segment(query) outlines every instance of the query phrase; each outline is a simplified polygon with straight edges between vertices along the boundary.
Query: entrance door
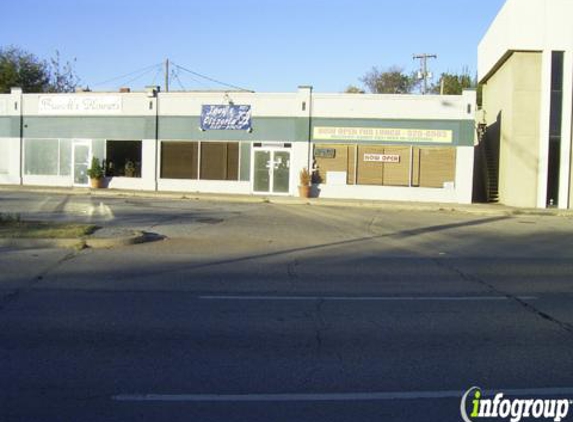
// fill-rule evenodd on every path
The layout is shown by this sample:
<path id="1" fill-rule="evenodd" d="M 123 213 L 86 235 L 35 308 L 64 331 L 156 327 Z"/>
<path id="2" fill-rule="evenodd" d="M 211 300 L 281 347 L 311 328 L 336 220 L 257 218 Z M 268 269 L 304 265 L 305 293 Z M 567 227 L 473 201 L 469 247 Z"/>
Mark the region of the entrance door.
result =
<path id="1" fill-rule="evenodd" d="M 89 169 L 91 156 L 91 146 L 89 142 L 83 141 L 75 141 L 73 145 L 73 175 L 74 185 L 79 186 L 87 186 L 89 182 L 89 178 L 87 174 L 87 170 Z"/>
<path id="2" fill-rule="evenodd" d="M 255 193 L 288 194 L 290 186 L 290 152 L 282 150 L 254 150 L 254 184 L 253 189 Z"/>

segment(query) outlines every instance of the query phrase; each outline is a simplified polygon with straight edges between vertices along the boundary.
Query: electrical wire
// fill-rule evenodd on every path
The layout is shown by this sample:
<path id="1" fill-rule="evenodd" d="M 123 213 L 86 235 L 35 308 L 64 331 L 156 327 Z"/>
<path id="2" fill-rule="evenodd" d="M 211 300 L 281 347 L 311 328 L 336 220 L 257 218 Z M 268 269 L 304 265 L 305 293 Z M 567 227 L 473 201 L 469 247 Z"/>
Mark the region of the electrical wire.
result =
<path id="1" fill-rule="evenodd" d="M 151 85 L 155 85 L 158 77 L 162 71 L 163 70 L 162 66 L 158 66 L 157 72 L 156 73 L 151 84 Z"/>
<path id="2" fill-rule="evenodd" d="M 154 70 L 155 69 L 149 69 L 149 70 L 140 75 L 137 76 L 129 80 L 124 82 L 122 85 L 128 85 L 137 80 L 140 79 L 147 74 L 148 74 Z"/>
<path id="3" fill-rule="evenodd" d="M 180 78 L 179 79 L 178 71 L 177 73 L 174 69 L 172 72 L 172 77 L 177 80 L 178 83 L 182 90 L 182 91 L 186 91 L 186 89 L 183 84 Z"/>
<path id="4" fill-rule="evenodd" d="M 189 74 L 186 74 L 186 77 L 190 79 L 197 84 L 206 89 L 209 89 L 209 86 L 203 82 L 199 79 Z M 179 71 L 178 74 L 179 76 Z"/>
<path id="5" fill-rule="evenodd" d="M 235 85 L 229 84 L 199 73 L 188 69 L 177 64 L 173 63 L 173 65 L 179 69 L 199 77 L 210 81 L 226 87 L 236 89 L 240 91 L 253 92 L 252 90 L 247 89 L 239 87 Z"/>
<path id="6" fill-rule="evenodd" d="M 118 80 L 143 72 L 143 74 L 147 73 L 147 71 L 154 69 L 158 67 L 162 66 L 162 63 L 158 63 L 153 65 L 124 74 L 116 77 L 111 78 L 107 80 L 94 84 L 91 85 L 94 86 L 99 86 Z"/>

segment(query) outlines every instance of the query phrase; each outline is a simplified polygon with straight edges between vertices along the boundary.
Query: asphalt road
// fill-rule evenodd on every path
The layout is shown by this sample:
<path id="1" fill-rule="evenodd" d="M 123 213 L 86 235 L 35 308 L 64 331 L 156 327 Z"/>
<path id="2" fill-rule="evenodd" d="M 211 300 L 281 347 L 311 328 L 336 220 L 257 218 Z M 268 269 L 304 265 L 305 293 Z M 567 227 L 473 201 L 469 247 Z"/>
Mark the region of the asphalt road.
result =
<path id="1" fill-rule="evenodd" d="M 5 422 L 108 421 L 459 421 L 461 394 L 472 386 L 530 397 L 573 399 L 573 258 L 571 218 L 474 216 L 447 212 L 393 212 L 380 209 L 212 202 L 187 200 L 104 198 L 13 193 L 1 192 L 0 212 L 21 213 L 24 218 L 93 221 L 104 226 L 138 228 L 165 236 L 164 240 L 112 250 L 0 249 L 0 420 Z"/>

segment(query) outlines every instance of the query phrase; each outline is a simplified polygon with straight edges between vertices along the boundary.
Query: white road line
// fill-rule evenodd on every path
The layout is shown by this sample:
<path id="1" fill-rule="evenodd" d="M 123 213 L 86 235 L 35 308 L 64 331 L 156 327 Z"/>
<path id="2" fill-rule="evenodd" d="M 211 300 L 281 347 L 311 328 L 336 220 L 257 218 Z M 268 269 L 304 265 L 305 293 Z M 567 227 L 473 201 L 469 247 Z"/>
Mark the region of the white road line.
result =
<path id="1" fill-rule="evenodd" d="M 461 398 L 465 391 L 450 390 L 440 391 L 394 392 L 366 392 L 344 393 L 303 393 L 281 394 L 175 394 L 171 395 L 165 394 L 137 394 L 115 395 L 110 398 L 115 401 L 134 402 L 311 402 L 334 401 L 374 401 L 407 400 Z M 485 395 L 492 395 L 502 391 L 506 396 L 525 396 L 533 398 L 540 396 L 573 396 L 573 388 L 567 387 L 563 388 L 521 389 L 501 389 L 481 392 Z"/>
<path id="2" fill-rule="evenodd" d="M 206 295 L 197 297 L 201 300 L 238 301 L 315 301 L 319 300 L 326 301 L 415 301 L 506 301 L 511 299 L 504 296 L 406 296 L 364 296 L 360 297 L 348 296 L 266 296 L 262 295 L 256 296 L 224 295 L 217 296 L 215 295 Z M 518 299 L 523 300 L 536 300 L 538 297 L 530 296 L 519 296 Z"/>

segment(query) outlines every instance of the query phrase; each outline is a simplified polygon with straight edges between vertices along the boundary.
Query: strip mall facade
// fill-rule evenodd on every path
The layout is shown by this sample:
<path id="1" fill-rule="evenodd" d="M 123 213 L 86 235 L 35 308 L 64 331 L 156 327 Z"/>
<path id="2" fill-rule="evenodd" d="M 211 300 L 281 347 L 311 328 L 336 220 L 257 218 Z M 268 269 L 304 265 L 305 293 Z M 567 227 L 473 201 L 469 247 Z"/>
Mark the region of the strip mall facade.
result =
<path id="1" fill-rule="evenodd" d="M 300 87 L 297 92 L 277 94 L 241 92 L 183 92 L 163 93 L 151 88 L 145 92 L 121 93 L 23 94 L 16 89 L 10 94 L 0 95 L 0 184 L 80 187 L 88 185 L 87 171 L 93 156 L 106 161 L 108 188 L 137 190 L 221 193 L 253 195 L 297 195 L 299 172 L 304 168 L 313 169 L 313 194 L 321 197 L 471 203 L 475 136 L 475 92 L 468 91 L 459 96 L 317 94 L 309 87 Z"/>

